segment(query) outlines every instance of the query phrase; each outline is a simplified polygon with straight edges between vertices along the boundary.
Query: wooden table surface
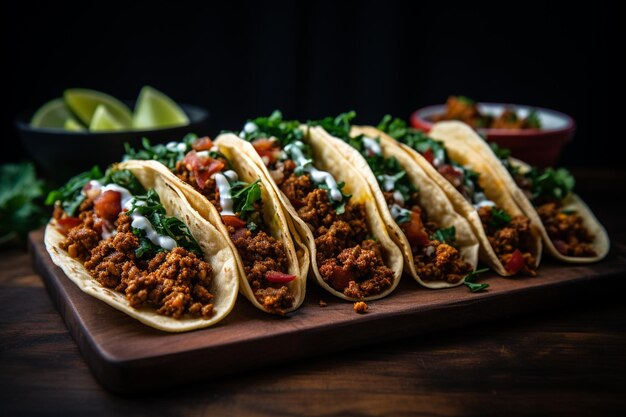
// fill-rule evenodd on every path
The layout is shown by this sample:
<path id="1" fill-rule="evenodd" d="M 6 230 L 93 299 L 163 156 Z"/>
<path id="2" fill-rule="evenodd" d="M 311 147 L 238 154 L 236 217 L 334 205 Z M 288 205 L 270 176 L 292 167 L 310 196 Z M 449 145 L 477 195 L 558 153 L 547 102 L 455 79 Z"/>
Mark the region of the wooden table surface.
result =
<path id="1" fill-rule="evenodd" d="M 626 410 L 626 307 L 623 281 L 613 288 L 599 288 L 572 305 L 558 309 L 547 306 L 541 312 L 468 327 L 390 342 L 288 364 L 280 368 L 262 369 L 228 377 L 218 381 L 198 383 L 136 396 L 118 396 L 105 391 L 92 376 L 48 295 L 39 276 L 32 269 L 29 254 L 18 249 L 5 249 L 0 254 L 0 416 L 27 415 L 147 415 L 154 416 L 275 415 L 495 415 L 618 415 Z M 579 191 L 608 229 L 614 246 L 626 243 L 626 221 L 616 196 L 625 194 L 626 171 L 578 171 Z"/>

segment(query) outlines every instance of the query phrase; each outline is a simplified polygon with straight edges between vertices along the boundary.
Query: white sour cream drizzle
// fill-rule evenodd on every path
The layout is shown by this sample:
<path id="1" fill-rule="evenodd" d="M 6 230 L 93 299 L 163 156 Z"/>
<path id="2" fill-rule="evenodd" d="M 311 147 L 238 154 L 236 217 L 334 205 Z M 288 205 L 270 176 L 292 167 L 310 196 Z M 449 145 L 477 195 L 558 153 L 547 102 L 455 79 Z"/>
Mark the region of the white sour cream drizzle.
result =
<path id="1" fill-rule="evenodd" d="M 250 134 L 257 130 L 258 128 L 256 124 L 252 122 L 247 122 L 244 126 L 242 131 L 241 131 L 239 136 L 242 137 L 244 137 L 246 133 Z"/>
<path id="2" fill-rule="evenodd" d="M 483 192 L 475 192 L 473 196 L 474 208 L 478 209 L 485 206 L 495 206 L 496 204 L 492 201 L 488 199 L 487 198 Z"/>
<path id="3" fill-rule="evenodd" d="M 220 215 L 236 215 L 233 211 L 234 207 L 234 204 L 231 193 L 231 187 L 229 182 L 227 178 L 224 174 L 220 173 L 216 173 L 214 176 L 219 193 L 220 199 L 220 205 L 222 209 Z"/>
<path id="4" fill-rule="evenodd" d="M 134 228 L 144 230 L 148 239 L 154 244 L 164 249 L 170 250 L 174 249 L 177 245 L 176 241 L 171 237 L 158 234 L 147 218 L 139 213 L 135 212 L 131 215 L 132 221 L 131 226 Z M 116 184 L 110 184 L 103 186 L 100 182 L 91 180 L 90 183 L 92 188 L 97 187 L 101 190 L 102 193 L 109 191 L 114 191 L 121 194 L 121 207 L 128 210 L 132 208 L 134 201 L 138 205 L 142 205 L 143 201 L 136 201 L 135 198 L 130 194 L 129 190 Z M 115 232 L 111 233 L 103 230 L 102 238 L 105 239 L 113 236 Z"/>
<path id="5" fill-rule="evenodd" d="M 177 142 L 173 141 L 166 144 L 166 147 L 168 150 L 175 151 L 185 152 L 187 149 L 187 145 L 183 142 Z"/>
<path id="6" fill-rule="evenodd" d="M 401 207 L 400 206 L 396 204 L 392 204 L 390 208 L 390 212 L 394 220 L 398 221 L 397 220 L 400 216 L 407 215 L 411 216 L 411 211 Z"/>
<path id="7" fill-rule="evenodd" d="M 397 204 L 402 205 L 404 205 L 405 201 L 403 196 L 401 192 L 396 190 L 393 194 L 393 198 Z"/>
<path id="8" fill-rule="evenodd" d="M 318 184 L 321 183 L 325 183 L 329 190 L 330 198 L 335 201 L 342 201 L 343 197 L 341 191 L 340 191 L 334 178 L 330 173 L 316 169 L 312 164 L 311 160 L 305 157 L 302 151 L 304 145 L 301 141 L 296 141 L 286 146 L 284 150 L 302 169 L 305 172 L 309 174 L 314 183 Z"/>
<path id="9" fill-rule="evenodd" d="M 363 144 L 366 150 L 371 153 L 377 155 L 381 154 L 382 150 L 380 144 L 374 139 L 364 136 L 362 139 Z"/>
<path id="10" fill-rule="evenodd" d="M 395 186 L 395 184 L 398 178 L 395 176 L 384 174 L 382 175 L 383 187 L 385 191 L 390 191 L 394 190 Z"/>

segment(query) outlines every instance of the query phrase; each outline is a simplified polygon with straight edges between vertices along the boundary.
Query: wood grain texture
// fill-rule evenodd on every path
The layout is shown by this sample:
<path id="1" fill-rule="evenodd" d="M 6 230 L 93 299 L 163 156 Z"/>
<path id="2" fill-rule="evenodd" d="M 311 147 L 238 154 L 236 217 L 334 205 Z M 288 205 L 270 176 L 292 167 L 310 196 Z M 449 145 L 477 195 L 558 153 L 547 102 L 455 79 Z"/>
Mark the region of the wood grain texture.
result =
<path id="1" fill-rule="evenodd" d="M 42 232 L 31 233 L 30 239 L 36 269 L 42 276 L 55 303 L 95 376 L 106 388 L 118 392 L 144 391 L 191 381 L 215 378 L 232 373 L 285 362 L 387 340 L 393 340 L 446 328 L 453 328 L 506 316 L 523 314 L 543 308 L 547 304 L 563 304 L 574 299 L 591 286 L 600 285 L 609 286 L 626 267 L 626 259 L 620 254 L 613 254 L 600 264 L 577 266 L 552 262 L 542 266 L 539 278 L 506 279 L 492 275 L 484 278 L 491 284 L 488 292 L 472 294 L 465 287 L 436 291 L 423 289 L 411 280 L 405 280 L 392 295 L 382 300 L 369 303 L 368 314 L 355 315 L 351 304 L 325 295 L 315 285 L 309 285 L 309 292 L 304 305 L 298 311 L 283 318 L 263 314 L 241 299 L 228 317 L 216 327 L 180 334 L 168 334 L 143 325 L 80 291 L 50 259 L 42 243 Z M 321 309 L 318 304 L 320 298 L 326 298 L 328 306 Z"/>
<path id="2" fill-rule="evenodd" d="M 499 320 L 488 324 L 468 326 L 425 336 L 408 337 L 399 342 L 383 342 L 374 346 L 235 375 L 217 380 L 191 384 L 173 389 L 128 396 L 114 395 L 102 389 L 90 372 L 45 291 L 35 286 L 16 287 L 1 279 L 0 301 L 4 307 L 0 321 L 1 331 L 0 415 L 127 415 L 136 416 L 305 415 L 409 415 L 422 414 L 436 416 L 467 415 L 615 415 L 626 406 L 623 394 L 626 383 L 626 307 L 622 300 L 625 286 L 621 281 L 611 287 L 614 291 L 592 290 L 582 302 L 565 310 L 551 308 L 522 318 Z M 32 275 L 26 255 L 14 254 L 22 261 L 19 269 L 26 275 Z"/>
<path id="3" fill-rule="evenodd" d="M 577 416 L 621 416 L 626 406 L 626 331 L 626 271 L 609 285 L 591 286 L 566 307 L 547 305 L 539 312 L 497 319 L 481 324 L 472 323 L 453 329 L 389 341 L 269 367 L 241 372 L 227 377 L 136 395 L 116 395 L 104 390 L 92 374 L 45 290 L 41 278 L 34 272 L 28 255 L 18 250 L 0 251 L 0 416 L 105 416 L 118 415 L 141 416 L 221 416 L 244 415 L 258 416 L 323 415 L 403 416 L 408 415 L 448 416 L 465 415 L 490 416 L 550 415 Z M 614 172 L 577 173 L 579 192 L 608 229 L 614 247 L 626 241 L 626 222 L 622 206 L 615 203 L 615 178 L 626 178 L 623 171 L 616 177 Z M 289 346 L 277 346 L 276 350 L 285 351 Z M 626 182 L 617 180 L 623 190 Z"/>

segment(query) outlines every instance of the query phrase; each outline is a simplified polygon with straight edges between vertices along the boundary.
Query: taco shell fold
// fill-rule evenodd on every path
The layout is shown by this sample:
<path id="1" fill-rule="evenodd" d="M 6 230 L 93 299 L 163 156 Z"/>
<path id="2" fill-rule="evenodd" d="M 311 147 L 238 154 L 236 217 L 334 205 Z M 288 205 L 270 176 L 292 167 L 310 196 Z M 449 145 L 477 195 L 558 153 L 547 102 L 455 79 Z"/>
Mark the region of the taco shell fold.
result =
<path id="1" fill-rule="evenodd" d="M 179 319 L 159 314 L 152 307 L 133 308 L 122 293 L 103 287 L 89 273 L 80 261 L 69 256 L 58 244 L 66 238 L 51 224 L 47 225 L 44 238 L 46 247 L 54 263 L 62 269 L 69 279 L 84 292 L 108 304 L 118 310 L 153 328 L 170 332 L 183 332 L 208 327 L 217 323 L 228 315 L 234 306 L 238 291 L 238 278 L 236 266 L 231 248 L 225 243 L 222 234 L 189 205 L 181 191 L 177 182 L 162 174 L 158 163 L 151 161 L 129 161 L 117 165 L 117 169 L 129 169 L 146 189 L 154 188 L 169 216 L 173 216 L 183 221 L 197 241 L 204 255 L 204 260 L 210 264 L 213 270 L 213 279 L 210 291 L 213 295 L 214 313 L 210 318 L 183 317 Z"/>

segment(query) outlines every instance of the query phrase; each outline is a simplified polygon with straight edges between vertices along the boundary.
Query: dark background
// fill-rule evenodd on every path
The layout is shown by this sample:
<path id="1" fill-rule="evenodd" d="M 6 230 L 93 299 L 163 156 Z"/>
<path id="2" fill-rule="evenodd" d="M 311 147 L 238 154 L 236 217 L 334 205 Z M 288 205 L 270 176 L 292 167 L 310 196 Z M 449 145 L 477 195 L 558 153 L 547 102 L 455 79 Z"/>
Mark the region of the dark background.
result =
<path id="1" fill-rule="evenodd" d="M 527 104 L 560 110 L 573 116 L 579 125 L 575 138 L 567 147 L 561 162 L 567 165 L 603 166 L 620 163 L 624 156 L 613 150 L 621 140 L 624 106 L 610 107 L 608 103 L 624 97 L 624 25 L 619 26 L 617 8 L 599 1 L 586 3 L 585 7 L 522 2 L 507 3 L 423 4 L 396 1 L 332 2 L 310 2 L 280 1 L 251 3 L 234 1 L 194 3 L 168 2 L 162 7 L 153 2 L 95 2 L 66 6 L 56 2 L 21 2 L 2 3 L 5 110 L 2 117 L 2 161 L 24 159 L 12 121 L 16 114 L 60 95 L 66 87 L 96 88 L 122 99 L 134 99 L 143 84 L 150 84 L 178 101 L 204 106 L 211 110 L 211 135 L 223 129 L 239 129 L 247 118 L 268 114 L 277 107 L 289 118 L 316 118 L 352 109 L 357 111 L 360 123 L 376 123 L 387 112 L 407 119 L 412 111 L 428 104 L 442 103 L 451 94 L 464 94 L 477 100 Z"/>

